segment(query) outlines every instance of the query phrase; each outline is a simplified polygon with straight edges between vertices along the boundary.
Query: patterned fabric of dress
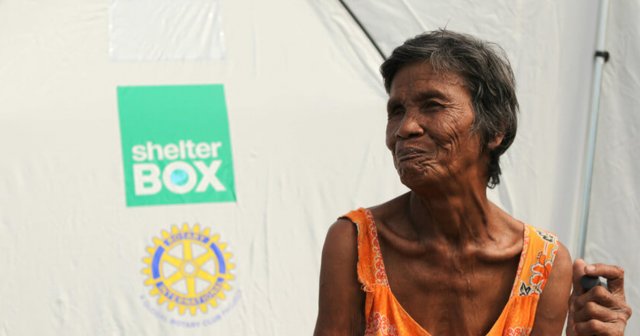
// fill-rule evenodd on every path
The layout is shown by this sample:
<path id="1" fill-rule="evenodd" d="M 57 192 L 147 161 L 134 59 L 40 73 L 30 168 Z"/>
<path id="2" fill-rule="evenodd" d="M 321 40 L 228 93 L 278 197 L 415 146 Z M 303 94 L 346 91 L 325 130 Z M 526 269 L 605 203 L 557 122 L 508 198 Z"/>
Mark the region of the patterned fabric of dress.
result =
<path id="1" fill-rule="evenodd" d="M 368 210 L 361 208 L 344 216 L 357 226 L 357 244 L 358 252 L 357 275 L 363 289 L 366 293 L 365 306 L 366 329 L 365 336 L 391 336 L 395 335 L 432 336 L 417 323 L 401 306 L 390 289 L 379 244 L 376 226 L 372 216 Z M 558 248 L 558 242 L 555 235 L 535 228 L 525 224 L 523 247 L 515 280 L 509 299 L 498 319 L 486 336 L 521 336 L 530 334 L 534 321 L 538 301 L 551 271 Z"/>

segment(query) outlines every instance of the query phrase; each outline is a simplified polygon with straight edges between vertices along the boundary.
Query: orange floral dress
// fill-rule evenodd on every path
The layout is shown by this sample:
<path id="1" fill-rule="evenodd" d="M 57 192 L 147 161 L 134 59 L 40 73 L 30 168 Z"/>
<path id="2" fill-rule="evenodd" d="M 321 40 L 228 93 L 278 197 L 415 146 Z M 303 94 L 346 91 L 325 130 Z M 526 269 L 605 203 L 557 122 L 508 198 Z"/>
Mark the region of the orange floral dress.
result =
<path id="1" fill-rule="evenodd" d="M 366 294 L 365 305 L 365 313 L 366 323 L 365 336 L 390 336 L 397 335 L 430 336 L 401 306 L 391 291 L 387 278 L 378 239 L 376 226 L 372 216 L 368 210 L 360 208 L 344 216 L 355 224 L 358 232 L 357 237 L 358 253 L 357 272 L 359 280 Z M 529 225 L 525 225 L 523 247 L 516 276 L 510 297 L 501 314 L 487 335 L 492 336 L 514 336 L 529 335 L 533 327 L 537 305 L 552 268 L 554 259 L 558 249 L 558 242 L 555 235 L 537 229 Z"/>

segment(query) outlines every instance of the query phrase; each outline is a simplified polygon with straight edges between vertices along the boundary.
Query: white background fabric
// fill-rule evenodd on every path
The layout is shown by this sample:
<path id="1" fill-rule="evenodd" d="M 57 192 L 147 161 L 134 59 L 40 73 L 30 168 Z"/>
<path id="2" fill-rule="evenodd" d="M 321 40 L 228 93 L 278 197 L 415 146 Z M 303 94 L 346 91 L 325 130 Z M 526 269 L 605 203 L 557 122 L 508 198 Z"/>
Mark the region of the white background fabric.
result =
<path id="1" fill-rule="evenodd" d="M 126 1 L 112 0 L 109 10 L 109 54 L 113 60 L 160 61 L 222 59 L 224 55 L 223 35 L 221 28 L 220 1 L 213 0 L 183 0 L 179 1 L 165 0 L 130 0 Z M 188 23 L 184 19 L 189 18 Z"/>
<path id="2" fill-rule="evenodd" d="M 638 150 L 640 142 L 640 95 L 640 26 L 637 19 L 640 8 L 640 1 L 616 1 L 611 4 L 607 29 L 607 40 L 606 45 L 611 54 L 611 58 L 604 69 L 597 145 L 596 150 L 589 228 L 586 247 L 587 258 L 594 261 L 606 261 L 624 266 L 626 272 L 625 287 L 628 300 L 631 304 L 635 315 L 631 320 L 627 335 L 640 335 L 640 287 L 637 283 L 640 279 L 640 260 L 637 256 L 637 242 L 640 237 L 639 193 L 640 187 L 640 154 Z"/>
<path id="3" fill-rule="evenodd" d="M 223 60 L 188 62 L 111 62 L 109 55 L 109 3 L 105 0 L 37 2 L 7 0 L 0 3 L 0 149 L 3 158 L 0 168 L 0 264 L 4 277 L 0 292 L 0 335 L 206 335 L 306 335 L 312 332 L 316 316 L 320 253 L 326 230 L 336 217 L 356 207 L 375 205 L 403 192 L 384 145 L 385 95 L 377 70 L 381 59 L 337 1 L 224 1 L 220 9 L 226 54 Z M 534 225 L 555 231 L 575 255 L 581 173 L 597 15 L 597 1 L 452 1 L 440 3 L 403 0 L 382 2 L 349 1 L 387 52 L 395 45 L 422 30 L 445 26 L 499 43 L 506 51 L 516 72 L 521 111 L 517 140 L 503 160 L 503 183 L 490 196 L 515 216 Z M 229 112 L 238 202 L 126 208 L 116 98 L 117 85 L 201 84 L 224 83 Z M 637 154 L 634 150 L 638 127 L 639 55 L 638 1 L 620 1 L 612 3 L 607 45 L 613 56 L 605 69 L 587 259 L 622 264 L 627 270 L 627 292 L 636 312 L 640 311 L 637 283 L 640 266 L 631 252 L 638 237 Z M 160 321 L 140 304 L 147 291 L 142 273 L 145 249 L 161 231 L 184 222 L 212 227 L 233 252 L 237 279 L 231 284 L 243 294 L 237 305 L 213 326 L 196 330 L 175 327 Z M 631 321 L 628 335 L 640 334 L 637 317 Z M 195 21 L 186 10 L 180 24 L 189 25 Z"/>

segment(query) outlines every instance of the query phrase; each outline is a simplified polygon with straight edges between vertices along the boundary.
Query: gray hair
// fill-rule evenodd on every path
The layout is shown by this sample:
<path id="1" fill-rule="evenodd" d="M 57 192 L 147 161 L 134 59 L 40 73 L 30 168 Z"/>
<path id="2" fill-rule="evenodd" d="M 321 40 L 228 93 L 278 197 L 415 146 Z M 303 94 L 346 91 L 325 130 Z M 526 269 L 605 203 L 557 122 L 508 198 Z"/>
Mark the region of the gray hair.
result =
<path id="1" fill-rule="evenodd" d="M 483 41 L 472 36 L 441 29 L 422 34 L 408 40 L 394 50 L 392 54 L 381 66 L 380 70 L 384 80 L 385 88 L 388 94 L 394 77 L 402 67 L 418 62 L 429 62 L 435 71 L 456 73 L 462 77 L 465 87 L 469 90 L 475 115 L 473 129 L 481 134 L 482 151 L 489 150 L 486 145 L 498 135 L 503 135 L 502 142 L 494 149 L 489 152 L 488 176 L 487 186 L 492 188 L 499 184 L 501 171 L 498 158 L 513 144 L 517 128 L 517 114 L 519 107 L 515 91 L 515 78 L 509 62 L 503 49 L 496 44 Z"/>

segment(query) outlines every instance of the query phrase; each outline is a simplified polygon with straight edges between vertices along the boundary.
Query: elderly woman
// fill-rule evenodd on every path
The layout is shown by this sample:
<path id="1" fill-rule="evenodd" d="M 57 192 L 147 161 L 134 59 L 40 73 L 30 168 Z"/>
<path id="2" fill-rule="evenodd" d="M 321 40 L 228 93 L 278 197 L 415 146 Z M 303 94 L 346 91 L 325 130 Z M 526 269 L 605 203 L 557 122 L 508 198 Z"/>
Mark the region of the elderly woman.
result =
<path id="1" fill-rule="evenodd" d="M 573 271 L 569 253 L 554 235 L 517 220 L 487 199 L 486 188 L 498 185 L 500 173 L 499 158 L 513 142 L 516 133 L 518 104 L 515 92 L 514 75 L 506 58 L 489 44 L 466 35 L 440 30 L 417 36 L 397 48 L 381 68 L 388 94 L 386 142 L 401 180 L 411 191 L 378 206 L 352 211 L 333 224 L 328 233 L 322 254 L 319 311 L 315 335 L 561 335 L 570 304 L 572 313 L 567 328 L 570 335 L 621 335 L 631 312 L 624 302 L 621 268 L 605 265 L 587 265 L 578 260 Z M 601 286 L 584 293 L 578 285 L 574 284 L 574 293 L 569 301 L 572 282 L 586 273 L 610 278 L 608 291 Z"/>

